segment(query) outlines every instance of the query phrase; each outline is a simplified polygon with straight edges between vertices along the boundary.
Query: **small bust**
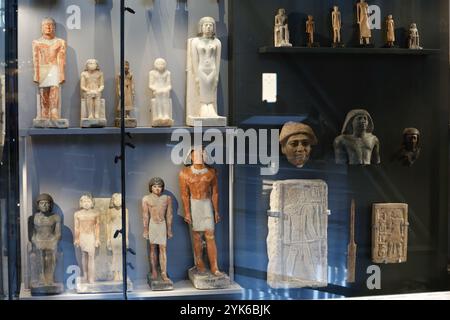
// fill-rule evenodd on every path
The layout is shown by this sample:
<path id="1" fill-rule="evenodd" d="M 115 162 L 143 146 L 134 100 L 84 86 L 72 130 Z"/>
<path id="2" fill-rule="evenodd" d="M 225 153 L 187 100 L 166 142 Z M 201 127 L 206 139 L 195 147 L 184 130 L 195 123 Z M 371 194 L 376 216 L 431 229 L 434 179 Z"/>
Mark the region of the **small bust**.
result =
<path id="1" fill-rule="evenodd" d="M 415 128 L 406 128 L 403 132 L 403 141 L 399 155 L 398 159 L 401 161 L 404 166 L 412 166 L 417 159 L 419 158 L 421 149 L 420 146 L 420 131 Z"/>
<path id="2" fill-rule="evenodd" d="M 280 137 L 280 141 L 282 152 L 287 158 L 290 163 L 298 168 L 302 168 L 310 158 L 311 151 L 313 146 L 318 144 L 318 141 L 311 127 L 305 124 L 301 123 L 291 122 L 287 122 L 283 127 L 281 131 Z"/>
<path id="3" fill-rule="evenodd" d="M 363 165 L 378 164 L 381 162 L 379 153 L 380 145 L 378 138 L 371 133 L 374 131 L 374 124 L 371 116 L 365 109 L 355 109 L 348 113 L 343 127 L 341 135 L 336 138 L 334 142 L 335 155 L 337 164 Z"/>

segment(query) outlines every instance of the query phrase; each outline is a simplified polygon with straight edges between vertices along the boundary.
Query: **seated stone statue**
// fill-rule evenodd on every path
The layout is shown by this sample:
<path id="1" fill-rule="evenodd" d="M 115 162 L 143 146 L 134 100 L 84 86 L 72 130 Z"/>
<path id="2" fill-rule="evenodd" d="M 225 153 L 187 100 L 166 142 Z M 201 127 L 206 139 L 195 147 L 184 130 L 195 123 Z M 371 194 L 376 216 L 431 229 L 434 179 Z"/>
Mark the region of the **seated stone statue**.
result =
<path id="1" fill-rule="evenodd" d="M 58 244 L 61 238 L 61 220 L 60 216 L 52 212 L 54 202 L 51 196 L 47 194 L 42 194 L 37 197 L 36 202 L 39 211 L 29 218 L 28 225 L 29 239 L 32 245 L 30 254 L 31 278 L 31 291 L 32 295 L 55 294 L 59 294 L 63 292 L 64 287 L 62 283 L 55 283 L 55 273 L 58 255 Z"/>
<path id="2" fill-rule="evenodd" d="M 363 165 L 378 164 L 381 162 L 379 153 L 380 145 L 378 138 L 371 133 L 374 131 L 374 123 L 369 113 L 365 110 L 361 109 L 353 110 L 348 113 L 342 130 L 342 134 L 335 139 L 334 143 L 335 155 L 337 164 Z"/>
<path id="3" fill-rule="evenodd" d="M 157 58 L 154 63 L 154 69 L 149 72 L 149 88 L 151 91 L 152 97 L 151 101 L 152 127 L 169 127 L 173 125 L 172 112 L 172 101 L 170 96 L 172 88 L 171 77 L 171 73 L 166 69 L 167 64 L 165 60 L 161 58 Z"/>

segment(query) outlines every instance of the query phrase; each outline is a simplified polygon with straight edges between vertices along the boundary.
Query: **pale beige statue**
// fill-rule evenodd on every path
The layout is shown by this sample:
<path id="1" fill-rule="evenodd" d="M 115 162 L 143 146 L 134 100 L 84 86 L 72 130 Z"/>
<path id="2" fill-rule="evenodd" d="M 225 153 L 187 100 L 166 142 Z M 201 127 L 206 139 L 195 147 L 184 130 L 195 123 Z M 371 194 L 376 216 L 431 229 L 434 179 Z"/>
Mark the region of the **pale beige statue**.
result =
<path id="1" fill-rule="evenodd" d="M 56 22 L 51 18 L 45 18 L 41 24 L 42 37 L 33 41 L 32 45 L 34 72 L 34 82 L 38 85 L 39 91 L 37 99 L 37 116 L 32 123 L 34 127 L 44 128 L 46 127 L 65 128 L 69 127 L 68 120 L 61 118 L 61 86 L 65 81 L 66 49 L 66 41 L 56 37 Z"/>
<path id="2" fill-rule="evenodd" d="M 122 233 L 118 232 L 116 237 L 114 237 L 117 231 L 120 231 L 122 228 L 122 195 L 119 193 L 114 193 L 111 198 L 107 218 L 107 246 L 110 251 L 112 251 L 112 260 L 111 269 L 113 273 L 113 281 L 123 281 L 123 270 Z M 128 219 L 128 208 L 126 211 L 126 233 L 127 237 L 126 242 L 128 248 L 128 232 L 129 228 Z"/>
<path id="3" fill-rule="evenodd" d="M 416 49 L 420 50 L 423 49 L 420 45 L 420 37 L 418 28 L 416 23 L 412 23 L 409 30 L 409 49 Z"/>
<path id="4" fill-rule="evenodd" d="M 341 34 L 342 22 L 341 13 L 338 6 L 334 6 L 331 15 L 332 19 L 333 39 L 333 47 L 336 47 L 341 46 Z"/>
<path id="5" fill-rule="evenodd" d="M 200 123 L 204 126 L 226 126 L 227 118 L 218 115 L 217 110 L 217 93 L 220 73 L 222 44 L 220 40 L 216 37 L 216 25 L 215 20 L 211 17 L 203 17 L 198 24 L 199 32 L 198 36 L 188 40 L 187 61 L 187 92 L 186 105 L 187 125 L 192 126 Z"/>
<path id="6" fill-rule="evenodd" d="M 274 46 L 277 47 L 292 47 L 292 45 L 289 41 L 290 35 L 289 33 L 288 20 L 285 9 L 281 8 L 277 10 L 279 11 L 275 17 L 274 36 Z"/>
<path id="7" fill-rule="evenodd" d="M 86 63 L 85 69 L 81 74 L 80 88 L 81 90 L 81 127 L 102 127 L 106 126 L 105 107 L 105 101 L 102 97 L 102 94 L 105 87 L 104 82 L 104 76 L 96 59 L 89 59 Z"/>
<path id="8" fill-rule="evenodd" d="M 372 215 L 372 261 L 375 263 L 405 263 L 407 260 L 408 236 L 408 205 L 400 203 L 384 203 L 380 204 L 373 204 Z"/>
<path id="9" fill-rule="evenodd" d="M 142 200 L 142 207 L 144 231 L 143 237 L 149 241 L 150 245 L 150 255 L 151 273 L 149 277 L 149 284 L 153 290 L 169 290 L 173 289 L 173 284 L 167 274 L 167 240 L 173 237 L 172 227 L 173 217 L 172 200 L 170 196 L 163 194 L 165 186 L 164 182 L 161 178 L 155 177 L 150 180 L 149 185 L 150 194 L 146 195 Z M 159 255 L 159 264 L 158 262 Z"/>
<path id="10" fill-rule="evenodd" d="M 171 73 L 167 69 L 167 64 L 165 60 L 161 58 L 157 58 L 154 63 L 154 69 L 149 72 L 149 88 L 151 92 L 151 110 L 152 118 L 151 125 L 154 127 L 169 127 L 173 125 L 171 92 L 172 88 L 171 77 Z"/>
<path id="11" fill-rule="evenodd" d="M 90 194 L 85 194 L 80 199 L 80 210 L 74 213 L 74 222 L 75 226 L 74 231 L 74 243 L 75 247 L 80 248 L 81 252 L 82 267 L 83 275 L 80 282 L 87 282 L 91 284 L 95 283 L 95 254 L 96 250 L 100 245 L 100 231 L 99 212 L 94 209 L 94 200 Z"/>
<path id="12" fill-rule="evenodd" d="M 125 74 L 124 81 L 124 93 L 125 121 L 125 127 L 129 128 L 133 128 L 137 126 L 137 120 L 130 115 L 134 109 L 135 89 L 134 76 L 130 69 L 130 64 L 127 60 L 124 63 L 124 70 Z M 116 77 L 116 88 L 117 102 L 116 115 L 115 126 L 120 128 L 121 104 L 121 77 L 120 72 Z"/>
<path id="13" fill-rule="evenodd" d="M 360 0 L 360 1 L 357 5 L 357 21 L 359 28 L 360 45 L 370 45 L 370 41 L 372 36 L 371 31 L 369 20 L 370 15 L 369 11 L 369 7 L 368 3 L 364 0 Z"/>
<path id="14" fill-rule="evenodd" d="M 388 15 L 387 19 L 386 20 L 386 35 L 387 47 L 394 47 L 396 38 L 395 37 L 395 23 L 392 15 Z"/>

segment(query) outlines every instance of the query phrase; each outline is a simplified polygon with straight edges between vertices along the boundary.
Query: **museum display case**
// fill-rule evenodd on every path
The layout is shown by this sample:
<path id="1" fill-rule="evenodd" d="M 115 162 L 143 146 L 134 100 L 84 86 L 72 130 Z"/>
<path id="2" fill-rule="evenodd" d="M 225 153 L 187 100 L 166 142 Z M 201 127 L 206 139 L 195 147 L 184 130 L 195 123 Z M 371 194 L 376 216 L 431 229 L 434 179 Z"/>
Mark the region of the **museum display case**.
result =
<path id="1" fill-rule="evenodd" d="M 0 34 L 2 87 L 1 102 L 4 109 L 0 197 L 0 241 L 1 251 L 0 298 L 31 300 L 150 299 L 317 299 L 448 291 L 448 130 L 449 2 L 444 0 L 312 1 L 157 0 L 127 1 L 122 0 L 68 1 L 5 0 L 1 2 L 3 30 Z"/>

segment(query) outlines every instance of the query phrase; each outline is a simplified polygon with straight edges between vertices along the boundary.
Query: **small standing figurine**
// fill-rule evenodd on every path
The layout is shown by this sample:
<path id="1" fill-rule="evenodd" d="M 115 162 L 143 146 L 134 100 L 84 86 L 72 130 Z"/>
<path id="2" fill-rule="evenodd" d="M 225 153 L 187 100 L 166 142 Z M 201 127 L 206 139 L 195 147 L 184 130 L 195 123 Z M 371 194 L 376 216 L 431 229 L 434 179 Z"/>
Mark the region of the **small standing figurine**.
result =
<path id="1" fill-rule="evenodd" d="M 171 73 L 167 69 L 167 64 L 165 60 L 161 58 L 157 58 L 154 63 L 154 70 L 151 70 L 149 74 L 149 88 L 151 91 L 152 97 L 151 101 L 152 127 L 169 127 L 173 125 L 172 112 L 172 101 L 170 96 L 172 88 L 171 77 Z"/>
<path id="2" fill-rule="evenodd" d="M 189 39 L 188 43 L 187 58 L 187 70 L 186 121 L 188 126 L 195 126 L 197 122 L 205 126 L 226 126 L 227 122 L 227 118 L 218 115 L 217 95 L 221 63 L 221 56 L 222 46 L 221 42 L 216 36 L 216 25 L 215 20 L 211 17 L 202 17 L 198 23 L 199 33 L 197 37 Z"/>
<path id="3" fill-rule="evenodd" d="M 387 42 L 386 46 L 389 48 L 393 48 L 395 44 L 395 23 L 392 15 L 388 15 L 386 22 L 386 33 L 387 31 L 386 38 Z"/>
<path id="4" fill-rule="evenodd" d="M 162 179 L 157 177 L 151 179 L 149 183 L 149 190 L 150 194 L 145 196 L 142 200 L 142 206 L 144 230 L 143 238 L 149 240 L 150 246 L 150 252 L 151 274 L 148 278 L 149 283 L 152 290 L 173 290 L 173 282 L 168 278 L 167 271 L 167 240 L 173 237 L 172 229 L 173 213 L 171 196 L 163 195 L 165 184 Z M 159 247 L 159 270 L 157 260 L 157 247 Z"/>
<path id="5" fill-rule="evenodd" d="M 315 24 L 314 19 L 312 15 L 308 15 L 308 17 L 306 23 L 307 42 L 307 46 L 310 47 L 317 47 L 319 46 L 318 43 L 315 43 L 314 40 Z"/>
<path id="6" fill-rule="evenodd" d="M 102 93 L 104 89 L 104 77 L 103 73 L 100 69 L 97 59 L 89 59 L 86 63 L 85 70 L 81 74 L 80 88 L 81 90 L 81 127 L 85 128 L 94 127 L 102 127 L 106 126 L 105 109 L 105 101 L 102 97 Z"/>
<path id="7" fill-rule="evenodd" d="M 230 283 L 229 277 L 225 274 L 219 271 L 218 265 L 217 248 L 215 238 L 215 224 L 219 223 L 220 219 L 219 208 L 219 201 L 218 178 L 216 170 L 206 165 L 204 161 L 206 154 L 202 147 L 192 149 L 186 161 L 187 167 L 182 170 L 179 174 L 179 181 L 182 201 L 184 209 L 184 219 L 187 224 L 192 227 L 192 237 L 194 252 L 194 258 L 195 266 L 189 270 L 189 277 L 197 289 L 216 289 L 229 287 Z M 209 271 L 203 259 L 203 248 L 204 244 L 203 237 L 205 238 L 207 255 L 209 262 Z"/>
<path id="8" fill-rule="evenodd" d="M 114 193 L 111 198 L 107 218 L 107 246 L 110 251 L 112 251 L 112 263 L 113 281 L 123 281 L 122 263 L 123 265 L 122 239 L 122 233 L 118 233 L 116 238 L 114 236 L 117 231 L 122 229 L 122 195 L 119 193 Z M 126 211 L 126 232 L 127 238 L 126 242 L 128 248 L 128 227 L 129 229 L 128 220 L 128 208 Z"/>
<path id="9" fill-rule="evenodd" d="M 59 294 L 63 292 L 63 283 L 55 283 L 55 271 L 57 263 L 57 258 L 58 244 L 61 238 L 61 220 L 60 216 L 52 212 L 54 202 L 51 196 L 47 194 L 42 194 L 37 197 L 36 202 L 38 208 L 38 212 L 31 216 L 28 221 L 29 229 L 29 239 L 32 245 L 30 260 L 31 262 L 31 295 L 35 294 L 39 295 L 46 294 Z"/>
<path id="10" fill-rule="evenodd" d="M 357 5 L 357 22 L 359 27 L 360 45 L 370 46 L 370 40 L 372 36 L 371 34 L 371 30 L 369 22 L 370 13 L 369 12 L 369 7 L 368 3 L 365 2 L 365 0 L 360 0 L 360 1 Z"/>
<path id="11" fill-rule="evenodd" d="M 289 36 L 288 18 L 285 9 L 281 8 L 277 10 L 279 11 L 275 17 L 274 36 L 274 46 L 277 47 L 292 47 L 292 45 L 289 41 L 290 35 Z"/>
<path id="12" fill-rule="evenodd" d="M 420 131 L 415 128 L 406 128 L 403 132 L 403 141 L 401 149 L 399 152 L 397 157 L 399 161 L 401 161 L 403 165 L 411 167 L 415 162 L 419 158 L 421 149 L 420 146 Z"/>
<path id="13" fill-rule="evenodd" d="M 42 22 L 42 37 L 33 41 L 32 45 L 34 72 L 34 82 L 37 83 L 39 90 L 37 105 L 37 116 L 33 123 L 34 127 L 44 128 L 48 127 L 57 128 L 68 128 L 69 124 L 67 119 L 61 119 L 61 86 L 65 81 L 66 49 L 66 41 L 56 37 L 56 23 L 54 19 L 50 18 L 45 18 Z"/>
<path id="14" fill-rule="evenodd" d="M 333 46 L 334 48 L 339 47 L 343 47 L 343 45 L 341 42 L 341 36 L 342 20 L 341 13 L 338 6 L 334 6 L 331 15 L 333 34 Z"/>
<path id="15" fill-rule="evenodd" d="M 94 209 L 94 200 L 90 194 L 85 194 L 80 199 L 80 210 L 74 213 L 74 222 L 75 226 L 74 231 L 74 243 L 75 247 L 79 247 L 81 250 L 82 266 L 83 276 L 80 281 L 83 283 L 87 282 L 92 285 L 95 281 L 95 256 L 96 248 L 100 246 L 100 228 L 99 215 L 98 211 Z"/>
<path id="16" fill-rule="evenodd" d="M 130 128 L 134 128 L 137 126 L 137 122 L 136 118 L 131 117 L 131 113 L 134 109 L 135 86 L 133 74 L 130 70 L 130 63 L 126 60 L 124 64 L 125 78 L 124 82 L 125 102 L 125 127 Z M 116 83 L 117 105 L 117 114 L 115 122 L 115 127 L 120 127 L 121 121 L 120 122 L 121 110 L 121 77 L 120 72 L 116 78 Z"/>
<path id="17" fill-rule="evenodd" d="M 318 144 L 318 141 L 311 127 L 307 125 L 302 123 L 288 122 L 283 127 L 280 134 L 280 141 L 282 152 L 287 158 L 290 163 L 298 168 L 302 168 L 310 158 L 311 147 Z"/>
<path id="18" fill-rule="evenodd" d="M 337 164 L 363 165 L 378 164 L 381 162 L 379 148 L 380 150 L 380 144 L 378 138 L 371 133 L 374 131 L 374 123 L 369 113 L 365 110 L 361 109 L 353 110 L 348 113 L 342 130 L 342 134 L 335 139 L 334 143 L 335 155 Z"/>
<path id="19" fill-rule="evenodd" d="M 416 49 L 420 50 L 423 49 L 420 45 L 420 38 L 419 31 L 417 27 L 416 23 L 412 23 L 409 30 L 409 49 Z"/>

